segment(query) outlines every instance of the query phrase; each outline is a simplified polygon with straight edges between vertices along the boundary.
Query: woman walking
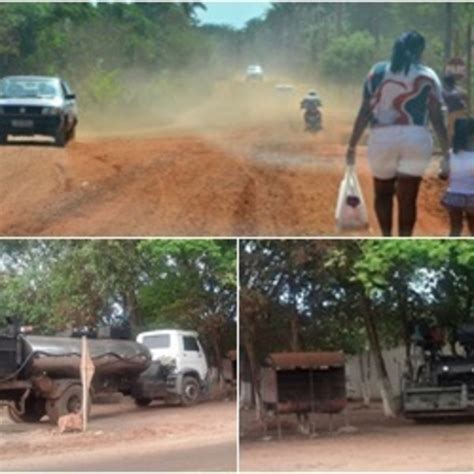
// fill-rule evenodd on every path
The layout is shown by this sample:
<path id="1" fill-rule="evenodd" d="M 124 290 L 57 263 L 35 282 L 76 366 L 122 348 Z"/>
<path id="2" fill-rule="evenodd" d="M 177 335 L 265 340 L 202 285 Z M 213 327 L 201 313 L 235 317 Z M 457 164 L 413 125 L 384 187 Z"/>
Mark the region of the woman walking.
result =
<path id="1" fill-rule="evenodd" d="M 398 228 L 400 236 L 411 236 L 416 222 L 416 202 L 422 177 L 431 160 L 433 141 L 428 126 L 430 120 L 437 135 L 444 156 L 448 156 L 449 147 L 442 112 L 442 86 L 435 72 L 421 63 L 422 54 L 425 48 L 425 40 L 419 33 L 412 31 L 403 34 L 396 40 L 390 61 L 376 64 L 371 70 L 364 84 L 363 101 L 356 119 L 346 155 L 347 165 L 355 165 L 356 147 L 366 127 L 370 124 L 371 130 L 368 145 L 368 158 L 374 181 L 375 195 L 375 210 L 383 236 L 392 236 L 393 207 L 395 195 L 398 203 Z"/>

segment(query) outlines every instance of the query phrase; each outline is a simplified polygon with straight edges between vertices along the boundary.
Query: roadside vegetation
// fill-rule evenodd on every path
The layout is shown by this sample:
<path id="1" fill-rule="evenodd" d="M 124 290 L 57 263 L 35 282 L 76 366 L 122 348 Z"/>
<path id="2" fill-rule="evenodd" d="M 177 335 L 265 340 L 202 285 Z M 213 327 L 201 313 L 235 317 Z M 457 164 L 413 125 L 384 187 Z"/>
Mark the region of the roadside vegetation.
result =
<path id="1" fill-rule="evenodd" d="M 241 242 L 241 291 L 240 314 L 241 341 L 249 364 L 253 386 L 258 388 L 258 368 L 268 353 L 283 351 L 342 350 L 347 354 L 360 356 L 368 351 L 372 354 L 386 415 L 393 416 L 397 410 L 397 403 L 387 372 L 382 350 L 404 346 L 410 371 L 411 332 L 416 321 L 424 320 L 447 329 L 449 341 L 453 344 L 454 331 L 459 324 L 474 319 L 474 243 L 469 241 L 424 240 L 372 241 L 251 241 Z M 255 394 L 258 407 L 259 395 L 256 389 Z"/>
<path id="2" fill-rule="evenodd" d="M 236 255 L 235 241 L 185 240 L 144 240 L 88 240 L 43 240 L 14 240 L 0 242 L 0 327 L 7 317 L 15 317 L 25 325 L 33 325 L 35 333 L 51 334 L 74 327 L 104 325 L 129 325 L 134 333 L 149 329 L 179 328 L 198 331 L 214 366 L 221 368 L 221 360 L 228 350 L 235 349 L 236 331 L 236 282 L 235 277 Z"/>
<path id="3" fill-rule="evenodd" d="M 229 27 L 200 24 L 196 13 L 206 5 L 200 3 L 29 3 L 0 5 L 0 76 L 11 74 L 57 74 L 69 80 L 80 95 L 82 107 L 103 112 L 105 107 L 128 112 L 152 107 L 170 112 L 185 107 L 191 101 L 205 100 L 217 80 L 242 76 L 245 65 L 260 62 L 266 71 L 288 77 L 359 85 L 371 64 L 389 57 L 394 39 L 403 31 L 417 28 L 427 39 L 426 62 L 441 74 L 446 60 L 453 55 L 465 57 L 467 28 L 474 20 L 474 8 L 472 4 L 419 3 L 415 4 L 393 3 L 272 3 L 263 18 L 252 19 L 241 31 Z"/>

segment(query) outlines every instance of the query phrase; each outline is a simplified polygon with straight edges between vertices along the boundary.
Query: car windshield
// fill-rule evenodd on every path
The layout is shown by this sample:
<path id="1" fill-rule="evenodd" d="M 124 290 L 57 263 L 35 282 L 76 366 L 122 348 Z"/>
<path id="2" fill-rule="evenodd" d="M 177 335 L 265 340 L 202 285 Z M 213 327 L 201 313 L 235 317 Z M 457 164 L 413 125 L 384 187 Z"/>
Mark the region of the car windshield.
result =
<path id="1" fill-rule="evenodd" d="M 51 79 L 12 79 L 7 78 L 0 81 L 0 97 L 5 98 L 52 98 L 60 95 L 60 89 L 58 81 Z"/>

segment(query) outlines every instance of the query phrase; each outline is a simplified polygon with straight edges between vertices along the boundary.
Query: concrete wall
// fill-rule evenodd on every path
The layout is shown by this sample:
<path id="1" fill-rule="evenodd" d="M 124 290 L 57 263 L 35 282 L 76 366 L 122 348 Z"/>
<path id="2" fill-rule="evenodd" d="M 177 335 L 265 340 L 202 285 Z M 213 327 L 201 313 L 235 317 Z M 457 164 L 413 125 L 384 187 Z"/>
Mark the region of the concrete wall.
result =
<path id="1" fill-rule="evenodd" d="M 401 380 L 405 367 L 405 352 L 404 347 L 399 347 L 394 349 L 383 351 L 383 355 L 392 386 L 396 395 L 400 394 L 401 388 Z M 362 380 L 359 356 L 346 356 L 346 372 L 348 396 L 355 398 L 362 398 Z M 374 359 L 372 355 L 365 354 L 361 357 L 363 358 L 365 372 L 369 375 L 368 389 L 371 397 L 377 398 L 380 396 L 379 387 L 377 381 Z"/>

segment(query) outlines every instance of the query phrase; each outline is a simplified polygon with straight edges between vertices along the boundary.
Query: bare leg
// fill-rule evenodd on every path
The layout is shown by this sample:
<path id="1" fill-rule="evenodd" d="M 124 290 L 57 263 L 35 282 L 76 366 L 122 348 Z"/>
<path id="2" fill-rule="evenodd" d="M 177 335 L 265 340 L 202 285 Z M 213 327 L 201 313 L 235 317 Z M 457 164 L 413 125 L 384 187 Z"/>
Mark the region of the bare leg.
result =
<path id="1" fill-rule="evenodd" d="M 449 212 L 450 226 L 450 236 L 453 237 L 461 236 L 462 232 L 463 224 L 463 210 L 461 209 L 451 207 L 448 211 Z"/>
<path id="2" fill-rule="evenodd" d="M 417 198 L 419 189 L 421 182 L 421 177 L 401 175 L 397 178 L 397 194 L 399 218 L 399 236 L 412 236 L 416 221 L 417 213 Z"/>
<path id="3" fill-rule="evenodd" d="M 392 235 L 393 207 L 393 202 L 395 191 L 395 179 L 382 180 L 374 177 L 374 183 L 375 197 L 374 204 L 377 217 L 382 233 L 382 235 L 388 237 Z"/>

